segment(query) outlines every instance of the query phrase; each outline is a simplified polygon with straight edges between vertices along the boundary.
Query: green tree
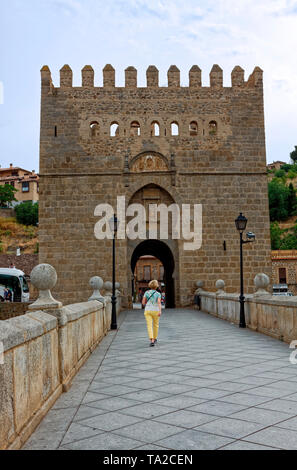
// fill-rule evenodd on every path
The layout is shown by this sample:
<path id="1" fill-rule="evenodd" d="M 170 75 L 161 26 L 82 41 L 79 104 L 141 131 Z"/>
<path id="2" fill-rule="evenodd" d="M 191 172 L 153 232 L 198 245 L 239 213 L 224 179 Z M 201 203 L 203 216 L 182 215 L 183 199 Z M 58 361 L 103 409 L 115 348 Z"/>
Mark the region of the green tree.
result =
<path id="1" fill-rule="evenodd" d="M 296 191 L 294 188 L 292 183 L 290 183 L 288 189 L 289 189 L 288 196 L 288 212 L 289 216 L 294 215 L 296 214 L 297 208 L 297 202 Z"/>
<path id="2" fill-rule="evenodd" d="M 285 164 L 280 167 L 280 169 L 285 171 L 287 173 L 290 169 L 291 171 L 291 169 L 293 165 L 292 165 L 288 163 Z"/>
<path id="3" fill-rule="evenodd" d="M 277 178 L 273 178 L 268 185 L 269 205 L 270 213 L 270 217 L 271 221 L 284 220 L 289 217 L 288 205 L 289 189 L 281 179 Z"/>
<path id="4" fill-rule="evenodd" d="M 33 203 L 29 201 L 27 201 L 16 206 L 15 210 L 16 214 L 16 218 L 19 223 L 26 225 L 34 225 L 34 226 L 38 225 L 38 203 Z"/>
<path id="5" fill-rule="evenodd" d="M 16 201 L 15 195 L 14 195 L 17 191 L 12 185 L 8 184 L 3 184 L 5 185 L 0 185 L 0 206 L 3 207 L 8 207 L 11 202 Z"/>
<path id="6" fill-rule="evenodd" d="M 275 177 L 280 178 L 282 178 L 286 176 L 286 174 L 285 170 L 281 169 L 277 170 L 275 173 Z"/>
<path id="7" fill-rule="evenodd" d="M 297 162 L 297 146 L 295 146 L 295 149 L 290 153 L 290 157 L 291 159 L 294 163 L 295 165 Z"/>
<path id="8" fill-rule="evenodd" d="M 278 222 L 274 222 L 270 224 L 271 245 L 271 249 L 274 250 L 279 250 L 281 245 L 281 236 L 283 232 L 279 226 Z"/>

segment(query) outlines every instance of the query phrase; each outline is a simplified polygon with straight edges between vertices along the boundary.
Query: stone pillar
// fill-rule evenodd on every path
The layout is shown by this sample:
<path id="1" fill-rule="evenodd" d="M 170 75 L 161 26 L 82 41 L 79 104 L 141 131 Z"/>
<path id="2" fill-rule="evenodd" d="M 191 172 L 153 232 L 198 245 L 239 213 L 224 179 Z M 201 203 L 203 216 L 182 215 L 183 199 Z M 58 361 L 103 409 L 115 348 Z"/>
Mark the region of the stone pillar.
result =
<path id="1" fill-rule="evenodd" d="M 197 65 L 193 65 L 190 70 L 189 73 L 189 86 L 195 88 L 201 87 L 202 82 L 201 79 L 201 70 Z"/>
<path id="2" fill-rule="evenodd" d="M 51 289 L 56 285 L 57 279 L 57 275 L 56 271 L 54 267 L 48 264 L 40 264 L 34 267 L 30 275 L 31 281 L 35 288 L 37 288 L 39 292 L 38 298 L 33 304 L 29 305 L 28 310 L 49 310 L 58 309 L 62 307 L 62 303 L 54 299 L 51 293 Z"/>
<path id="3" fill-rule="evenodd" d="M 106 307 L 105 326 L 106 331 L 110 330 L 111 322 L 112 306 L 111 302 L 112 292 L 112 282 L 108 281 L 106 281 L 103 286 L 105 291 Z"/>
<path id="4" fill-rule="evenodd" d="M 259 273 L 255 276 L 254 280 L 254 284 L 256 290 L 253 296 L 254 297 L 271 296 L 270 292 L 267 289 L 270 283 L 270 281 L 269 276 L 264 273 Z"/>
<path id="5" fill-rule="evenodd" d="M 104 306 L 106 303 L 106 302 L 105 298 L 101 295 L 100 290 L 103 286 L 104 283 L 103 282 L 102 278 L 97 276 L 95 276 L 90 279 L 89 283 L 93 290 L 94 290 L 92 296 L 87 300 L 90 301 L 96 300 L 102 302 Z"/>
<path id="6" fill-rule="evenodd" d="M 214 64 L 211 70 L 210 75 L 210 87 L 217 88 L 221 88 L 223 85 L 223 72 L 219 65 L 215 64 Z"/>
<path id="7" fill-rule="evenodd" d="M 168 78 L 168 87 L 180 87 L 180 70 L 175 66 L 177 65 L 171 65 L 169 69 L 167 74 Z"/>
<path id="8" fill-rule="evenodd" d="M 146 73 L 147 83 L 147 87 L 158 87 L 159 85 L 159 72 L 157 68 L 153 65 L 150 65 L 147 70 Z"/>
<path id="9" fill-rule="evenodd" d="M 199 293 L 201 293 L 203 291 L 204 281 L 198 280 L 195 284 L 197 288 L 195 292 L 195 295 L 199 295 Z"/>
<path id="10" fill-rule="evenodd" d="M 103 86 L 111 88 L 111 87 L 115 87 L 115 69 L 109 64 L 107 64 L 103 69 Z"/>
<path id="11" fill-rule="evenodd" d="M 240 87 L 244 85 L 244 71 L 240 66 L 236 66 L 232 71 L 231 76 L 232 87 Z"/>
<path id="12" fill-rule="evenodd" d="M 125 69 L 125 87 L 130 88 L 136 88 L 137 86 L 137 71 L 133 66 L 129 66 L 129 67 Z"/>
<path id="13" fill-rule="evenodd" d="M 46 65 L 42 67 L 41 72 L 41 90 L 42 94 L 47 95 L 49 92 L 53 87 L 51 72 L 48 66 L 46 66 Z"/>
<path id="14" fill-rule="evenodd" d="M 82 70 L 82 86 L 85 87 L 94 87 L 94 72 L 93 68 L 89 65 L 86 65 Z"/>
<path id="15" fill-rule="evenodd" d="M 216 294 L 219 295 L 224 294 L 225 292 L 224 290 L 225 286 L 225 282 L 222 280 L 217 280 L 216 283 L 216 287 L 217 291 Z"/>
<path id="16" fill-rule="evenodd" d="M 65 88 L 72 87 L 73 77 L 72 69 L 71 69 L 68 64 L 64 65 L 60 71 L 60 86 L 61 88 Z"/>

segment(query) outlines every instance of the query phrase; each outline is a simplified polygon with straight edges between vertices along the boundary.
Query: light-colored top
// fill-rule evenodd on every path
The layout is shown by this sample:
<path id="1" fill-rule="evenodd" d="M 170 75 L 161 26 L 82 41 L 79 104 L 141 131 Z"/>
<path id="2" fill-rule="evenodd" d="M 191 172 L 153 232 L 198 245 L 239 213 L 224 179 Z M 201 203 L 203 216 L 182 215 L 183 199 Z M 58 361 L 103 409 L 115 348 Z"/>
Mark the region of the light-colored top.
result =
<path id="1" fill-rule="evenodd" d="M 145 292 L 144 296 L 147 300 L 147 302 L 145 308 L 146 311 L 159 311 L 159 307 L 158 300 L 159 299 L 161 298 L 161 294 L 157 291 L 153 290 L 149 290 Z"/>

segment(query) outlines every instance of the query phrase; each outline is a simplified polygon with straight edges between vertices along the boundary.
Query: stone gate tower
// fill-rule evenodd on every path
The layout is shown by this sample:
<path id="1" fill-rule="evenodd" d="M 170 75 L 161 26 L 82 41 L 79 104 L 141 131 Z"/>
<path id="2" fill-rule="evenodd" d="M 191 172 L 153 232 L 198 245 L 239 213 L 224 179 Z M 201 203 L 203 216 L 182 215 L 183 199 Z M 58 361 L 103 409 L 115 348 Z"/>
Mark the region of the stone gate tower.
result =
<path id="1" fill-rule="evenodd" d="M 168 69 L 168 87 L 160 87 L 157 67 L 151 65 L 146 71 L 147 87 L 137 88 L 137 70 L 129 66 L 125 71 L 125 87 L 115 87 L 115 70 L 110 64 L 103 68 L 103 86 L 94 86 L 94 69 L 89 65 L 82 69 L 82 87 L 73 87 L 72 70 L 67 64 L 60 70 L 60 88 L 53 85 L 49 68 L 45 65 L 41 71 L 40 221 L 40 262 L 48 262 L 56 268 L 59 279 L 55 296 L 64 302 L 76 302 L 88 299 L 90 276 L 99 275 L 105 280 L 111 280 L 111 240 L 96 240 L 93 229 L 98 219 L 94 214 L 95 207 L 100 203 L 108 203 L 116 207 L 117 195 L 126 196 L 126 205 L 139 201 L 146 206 L 151 203 L 203 204 L 203 236 L 201 249 L 194 251 L 185 251 L 181 240 L 117 240 L 117 279 L 121 284 L 126 306 L 131 296 L 132 274 L 138 258 L 144 254 L 157 256 L 164 265 L 169 306 L 183 306 L 191 304 L 196 279 L 204 280 L 206 289 L 214 290 L 216 279 L 225 279 L 226 291 L 239 291 L 239 238 L 234 222 L 240 211 L 248 218 L 248 229 L 256 233 L 256 242 L 245 246 L 245 271 L 246 291 L 252 291 L 254 275 L 261 270 L 271 275 L 270 243 L 266 169 L 262 69 L 256 67 L 248 80 L 244 81 L 244 71 L 237 65 L 232 72 L 232 87 L 223 87 L 223 70 L 215 64 L 210 73 L 210 86 L 201 86 L 201 69 L 194 65 L 189 72 L 189 87 L 180 86 L 180 71 L 175 65 Z"/>

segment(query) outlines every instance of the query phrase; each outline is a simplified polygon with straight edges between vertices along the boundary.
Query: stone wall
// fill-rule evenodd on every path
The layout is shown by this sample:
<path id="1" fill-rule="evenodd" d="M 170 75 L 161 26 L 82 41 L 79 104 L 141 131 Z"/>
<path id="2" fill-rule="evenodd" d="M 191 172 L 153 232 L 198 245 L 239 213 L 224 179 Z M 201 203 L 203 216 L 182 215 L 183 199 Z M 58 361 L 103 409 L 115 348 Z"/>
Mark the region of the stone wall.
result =
<path id="1" fill-rule="evenodd" d="M 0 305 L 0 320 L 7 320 L 7 319 L 16 317 L 22 315 L 24 315 L 28 309 L 29 303 L 21 302 L 1 302 Z"/>
<path id="2" fill-rule="evenodd" d="M 289 343 L 297 338 L 297 297 L 291 297 L 273 296 L 266 292 L 262 292 L 258 294 L 247 294 L 245 304 L 245 318 L 247 327 L 255 331 L 257 331 Z M 240 310 L 239 295 L 238 293 L 229 294 L 221 291 L 217 293 L 212 292 L 208 292 L 202 289 L 198 289 L 197 294 L 199 294 L 201 302 L 200 309 L 205 312 L 222 319 L 239 325 Z"/>
<path id="3" fill-rule="evenodd" d="M 109 298 L 105 307 L 100 301 L 93 301 L 70 305 L 56 309 L 45 311 L 30 311 L 23 316 L 0 322 L 0 340 L 4 347 L 3 365 L 0 364 L 0 449 L 17 449 L 21 447 L 62 392 L 69 389 L 73 377 L 109 329 L 111 313 Z"/>
<path id="4" fill-rule="evenodd" d="M 57 280 L 57 274 L 54 268 L 47 264 L 35 266 L 31 274 L 31 281 L 39 292 L 38 300 L 28 306 L 27 312 L 23 315 L 0 322 L 0 449 L 19 449 L 27 439 L 62 392 L 67 392 L 74 376 L 109 329 L 111 325 L 111 311 L 110 282 L 105 282 L 106 297 L 102 296 L 99 291 L 103 286 L 103 280 L 98 276 L 91 278 L 90 283 L 93 289 L 93 294 L 89 301 L 65 306 L 53 298 L 50 290 L 54 287 Z M 117 316 L 121 309 L 121 299 L 118 283 L 116 294 L 117 302 Z"/>
<path id="5" fill-rule="evenodd" d="M 6 254 L 0 254 L 0 267 L 3 268 L 7 268 L 11 265 L 9 264 L 14 264 L 16 268 L 21 270 L 26 274 L 24 275 L 30 276 L 30 274 L 32 270 L 38 263 L 38 254 L 23 254 L 19 256 Z"/>
<path id="6" fill-rule="evenodd" d="M 130 67 L 126 70 L 126 82 L 124 87 L 115 87 L 115 71 L 109 64 L 103 70 L 103 86 L 95 86 L 93 69 L 89 66 L 82 70 L 82 87 L 73 87 L 71 68 L 65 65 L 60 72 L 60 86 L 53 86 L 50 69 L 43 66 L 41 74 L 40 193 L 40 262 L 50 263 L 56 268 L 61 282 L 54 291 L 57 298 L 65 303 L 84 300 L 85 292 L 80 288 L 87 285 L 88 277 L 100 271 L 105 279 L 112 279 L 112 240 L 97 240 L 94 235 L 94 227 L 98 219 L 93 213 L 99 203 L 110 203 L 115 209 L 117 195 L 126 196 L 126 206 L 140 194 L 143 204 L 170 201 L 179 204 L 203 204 L 202 247 L 194 251 L 185 251 L 182 240 L 163 240 L 173 253 L 174 264 L 173 280 L 176 306 L 191 305 L 193 276 L 198 274 L 205 279 L 206 287 L 212 290 L 216 279 L 224 273 L 229 292 L 239 289 L 239 237 L 233 222 L 241 211 L 248 219 L 247 229 L 254 232 L 257 238 L 253 246 L 245 246 L 245 281 L 248 292 L 252 292 L 254 275 L 261 269 L 271 276 L 269 213 L 267 191 L 262 71 L 257 67 L 246 81 L 242 69 L 236 66 L 232 73 L 232 87 L 223 87 L 223 71 L 215 65 L 210 72 L 210 86 L 201 86 L 201 69 L 195 65 L 189 72 L 189 86 L 180 87 L 179 70 L 172 66 L 168 72 L 168 87 L 159 86 L 158 70 L 151 65 L 147 71 L 147 87 L 137 87 L 137 71 Z M 117 240 L 117 280 L 121 283 L 124 304 L 128 306 L 132 283 L 131 256 L 142 240 Z M 148 187 L 158 193 L 150 197 L 142 191 Z M 118 131 L 112 136 L 110 131 L 114 122 L 118 124 Z M 173 135 L 171 123 L 178 124 L 178 135 Z M 159 125 L 159 136 L 154 132 L 153 123 Z M 133 127 L 136 121 L 140 128 Z"/>

